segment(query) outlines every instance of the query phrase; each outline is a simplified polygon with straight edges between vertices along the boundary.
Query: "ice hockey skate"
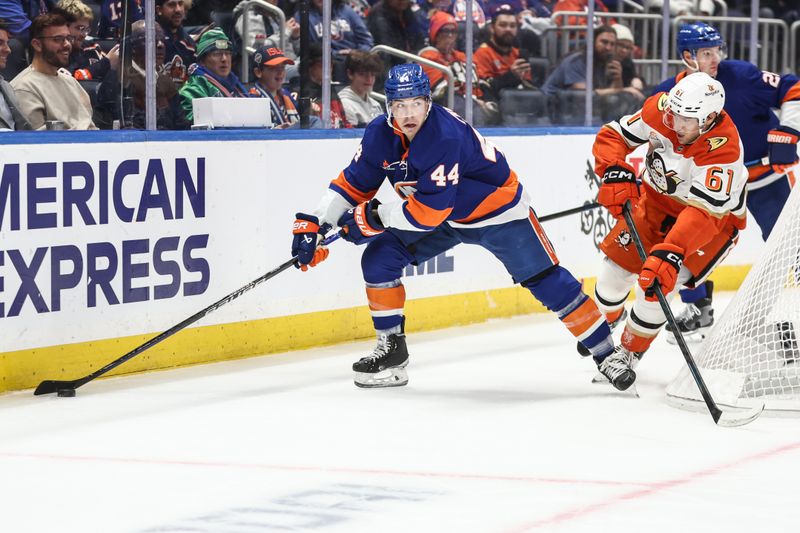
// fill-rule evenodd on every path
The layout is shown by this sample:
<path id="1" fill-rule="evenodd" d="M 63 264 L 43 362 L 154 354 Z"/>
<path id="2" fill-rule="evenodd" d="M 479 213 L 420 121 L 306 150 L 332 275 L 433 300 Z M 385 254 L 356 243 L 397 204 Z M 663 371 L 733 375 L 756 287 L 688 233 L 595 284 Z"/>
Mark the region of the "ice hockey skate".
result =
<path id="1" fill-rule="evenodd" d="M 382 335 L 378 338 L 378 343 L 371 355 L 362 358 L 351 366 L 355 373 L 354 381 L 356 386 L 364 388 L 372 388 L 402 386 L 408 384 L 408 376 L 405 368 L 408 363 L 409 356 L 406 343 L 406 336 L 402 333 Z"/>
<path id="2" fill-rule="evenodd" d="M 623 312 L 616 320 L 609 324 L 610 329 L 613 334 L 613 332 L 617 326 L 625 321 L 628 315 L 627 309 L 623 308 Z M 581 356 L 586 357 L 590 356 L 591 352 L 578 340 L 577 346 L 577 350 Z"/>
<path id="3" fill-rule="evenodd" d="M 631 391 L 634 395 L 639 396 L 634 385 L 636 378 L 636 374 L 633 369 L 638 360 L 634 353 L 628 351 L 620 345 L 616 347 L 614 352 L 603 360 L 598 366 L 599 374 L 605 382 L 610 382 L 615 388 L 621 391 L 625 391 L 632 387 Z"/>
<path id="4" fill-rule="evenodd" d="M 707 297 L 699 300 L 695 303 L 687 303 L 682 313 L 676 317 L 676 322 L 678 327 L 687 343 L 698 343 L 703 341 L 707 337 L 714 322 L 714 311 L 712 303 L 713 282 L 707 280 L 706 285 Z M 666 329 L 669 334 L 666 339 L 668 343 L 675 345 L 677 342 L 672 331 L 671 325 L 667 324 Z"/>

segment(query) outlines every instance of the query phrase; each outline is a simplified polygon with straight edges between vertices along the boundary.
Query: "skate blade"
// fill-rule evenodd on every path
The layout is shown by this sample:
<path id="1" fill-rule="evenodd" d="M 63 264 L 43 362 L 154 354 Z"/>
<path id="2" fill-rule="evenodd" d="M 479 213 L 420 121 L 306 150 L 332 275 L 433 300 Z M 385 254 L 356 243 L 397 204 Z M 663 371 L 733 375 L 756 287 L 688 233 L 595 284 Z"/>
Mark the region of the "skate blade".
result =
<path id="1" fill-rule="evenodd" d="M 405 369 L 406 363 L 401 366 L 388 369 L 374 374 L 368 373 L 355 372 L 354 382 L 357 387 L 364 388 L 379 388 L 405 386 L 408 382 L 408 375 Z"/>
<path id="2" fill-rule="evenodd" d="M 635 382 L 629 388 L 624 391 L 621 391 L 613 387 L 615 391 L 631 396 L 635 398 L 640 398 Z M 611 385 L 611 384 L 604 374 L 598 372 L 592 380 L 592 384 L 602 384 Z"/>
<path id="3" fill-rule="evenodd" d="M 686 342 L 690 344 L 696 344 L 704 341 L 710 331 L 711 327 L 700 328 L 692 332 L 683 333 L 683 337 Z M 666 340 L 668 344 L 677 345 L 677 341 L 674 334 L 671 332 L 666 332 L 667 335 Z"/>

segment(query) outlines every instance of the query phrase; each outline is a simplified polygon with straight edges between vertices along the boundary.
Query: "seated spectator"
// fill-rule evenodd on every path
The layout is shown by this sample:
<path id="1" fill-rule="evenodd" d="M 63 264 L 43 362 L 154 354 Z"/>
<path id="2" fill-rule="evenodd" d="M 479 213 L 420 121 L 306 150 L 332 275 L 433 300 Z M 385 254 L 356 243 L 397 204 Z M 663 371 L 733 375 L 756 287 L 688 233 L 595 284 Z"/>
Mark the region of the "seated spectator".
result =
<path id="1" fill-rule="evenodd" d="M 98 31 L 98 37 L 102 39 L 120 39 L 126 22 L 130 23 L 144 19 L 144 0 L 103 0 L 101 7 L 101 16 Z"/>
<path id="2" fill-rule="evenodd" d="M 507 88 L 534 88 L 531 82 L 531 67 L 526 58 L 520 57 L 520 49 L 514 46 L 518 30 L 517 18 L 509 4 L 503 4 L 494 12 L 490 28 L 490 39 L 475 51 L 474 61 L 480 81 L 487 83 L 494 99 L 498 98 L 500 90 Z"/>
<path id="3" fill-rule="evenodd" d="M 352 51 L 345 60 L 345 68 L 350 84 L 339 92 L 338 96 L 343 105 L 347 122 L 356 127 L 364 127 L 377 117 L 383 115 L 384 110 L 381 104 L 370 96 L 377 77 L 383 73 L 384 69 L 383 63 L 378 54 L 358 51 Z"/>
<path id="4" fill-rule="evenodd" d="M 266 98 L 269 103 L 273 128 L 285 129 L 299 123 L 298 105 L 287 90 L 282 87 L 286 77 L 286 65 L 293 65 L 294 61 L 286 56 L 281 49 L 274 47 L 261 47 L 253 54 L 253 71 L 255 83 L 248 93 L 252 96 Z"/>
<path id="5" fill-rule="evenodd" d="M 614 24 L 613 27 L 617 36 L 615 51 L 615 59 L 620 62 L 622 73 L 622 87 L 632 87 L 641 92 L 644 90 L 644 81 L 638 74 L 633 60 L 633 56 L 635 45 L 633 35 L 629 28 L 621 24 Z"/>
<path id="6" fill-rule="evenodd" d="M 569 12 L 588 12 L 588 0 L 559 0 L 553 8 L 553 14 L 564 11 Z M 564 25 L 573 26 L 577 25 L 582 26 L 587 26 L 587 17 L 583 16 L 572 15 L 566 17 L 566 25 L 563 17 L 558 17 L 556 20 L 557 25 L 561 26 Z M 594 8 L 595 13 L 602 12 L 607 13 L 609 10 L 602 0 L 595 0 Z M 616 22 L 612 19 L 601 19 L 595 16 L 594 26 Z"/>
<path id="7" fill-rule="evenodd" d="M 373 47 L 373 38 L 363 21 L 348 4 L 341 0 L 332 0 L 331 17 L 331 47 L 335 56 L 348 54 L 352 50 L 359 50 L 367 52 Z M 323 0 L 312 0 L 309 15 L 310 37 L 311 42 L 321 42 L 323 34 L 322 13 Z"/>
<path id="8" fill-rule="evenodd" d="M 196 46 L 195 42 L 183 25 L 186 14 L 184 0 L 155 0 L 156 7 L 155 12 L 156 20 L 163 30 L 165 50 L 164 69 L 171 77 L 177 87 L 181 87 L 188 78 L 188 70 L 191 65 L 196 62 Z"/>
<path id="9" fill-rule="evenodd" d="M 278 33 L 280 29 L 278 20 L 273 13 L 261 8 L 257 5 L 251 5 L 250 16 L 248 21 L 250 37 L 246 45 L 255 48 L 261 47 L 272 48 L 280 48 L 281 44 L 280 36 Z M 287 46 L 283 50 L 285 57 L 295 60 L 299 57 L 300 49 L 300 25 L 294 17 L 285 19 L 284 36 Z M 240 39 L 243 31 L 243 9 L 249 0 L 243 0 L 236 5 L 233 11 L 233 15 L 235 19 L 235 30 Z M 269 4 L 280 7 L 278 0 L 266 0 Z"/>
<path id="10" fill-rule="evenodd" d="M 465 54 L 455 49 L 458 31 L 458 26 L 454 17 L 447 12 L 435 12 L 430 19 L 430 41 L 434 46 L 425 48 L 420 52 L 420 56 L 445 66 L 449 66 L 454 76 L 455 89 L 457 93 L 454 111 L 463 115 L 466 108 L 464 97 L 466 89 L 466 76 L 468 71 L 473 81 L 473 101 L 476 105 L 477 111 L 474 121 L 476 125 L 494 124 L 499 117 L 498 108 L 495 102 L 486 100 L 479 84 L 474 64 L 467 67 Z M 423 65 L 423 69 L 430 79 L 432 99 L 442 105 L 447 105 L 447 97 L 448 79 L 441 71 L 431 67 Z"/>
<path id="11" fill-rule="evenodd" d="M 33 129 L 44 130 L 48 121 L 57 121 L 63 123 L 63 129 L 78 130 L 97 129 L 92 120 L 92 109 L 89 95 L 66 69 L 69 65 L 69 60 L 73 38 L 64 18 L 55 14 L 47 14 L 36 17 L 30 27 L 30 46 L 33 52 L 33 59 L 30 66 L 18 74 L 11 82 L 17 94 L 20 110 L 28 119 Z"/>
<path id="12" fill-rule="evenodd" d="M 322 84 L 323 80 L 322 57 L 323 59 L 322 47 L 320 43 L 313 43 L 309 49 L 309 96 L 311 100 L 311 114 L 321 119 L 322 111 Z M 331 128 L 349 128 L 353 126 L 348 122 L 344 108 L 335 91 L 331 90 L 330 115 Z"/>
<path id="13" fill-rule="evenodd" d="M 367 17 L 367 26 L 376 44 L 382 44 L 414 54 L 424 46 L 427 29 L 427 25 L 421 10 L 413 10 L 411 0 L 382 0 L 371 8 Z M 390 60 L 392 65 L 406 62 L 402 59 L 392 56 Z"/>
<path id="14" fill-rule="evenodd" d="M 611 26 L 600 26 L 595 30 L 593 80 L 594 93 L 602 97 L 621 96 L 606 99 L 602 102 L 607 108 L 602 112 L 603 120 L 611 120 L 640 107 L 644 99 L 642 93 L 634 87 L 624 87 L 622 65 L 615 57 L 616 51 L 616 32 Z M 553 97 L 565 90 L 586 90 L 586 80 L 587 58 L 585 49 L 565 56 L 543 85 L 542 90 L 546 95 Z"/>
<path id="15" fill-rule="evenodd" d="M 0 20 L 3 20 L 9 32 L 13 35 L 27 41 L 32 20 L 38 15 L 48 13 L 55 5 L 55 0 L 42 0 L 38 1 L 24 0 L 6 0 L 0 2 Z"/>
<path id="16" fill-rule="evenodd" d="M 796 1 L 788 0 L 762 0 L 759 5 L 760 6 L 759 13 L 759 18 L 777 18 L 783 20 L 790 27 L 795 22 L 800 20 L 800 6 Z M 749 5 L 745 5 L 745 13 L 749 15 Z"/>
<path id="17" fill-rule="evenodd" d="M 614 58 L 616 43 L 616 33 L 611 26 L 601 26 L 595 29 L 594 52 L 594 68 L 593 83 L 595 91 L 599 89 L 610 87 L 612 83 L 618 80 L 621 87 L 621 65 Z M 565 56 L 549 76 L 541 89 L 549 96 L 553 96 L 560 90 L 586 88 L 586 71 L 587 67 L 586 50 L 584 49 Z"/>
<path id="18" fill-rule="evenodd" d="M 101 80 L 111 70 L 119 70 L 119 45 L 115 45 L 108 53 L 104 54 L 97 43 L 86 41 L 94 16 L 92 10 L 80 0 L 61 0 L 53 11 L 64 17 L 68 24 L 70 32 L 74 39 L 70 56 L 70 64 L 68 68 L 75 78 L 79 80 Z"/>
<path id="19" fill-rule="evenodd" d="M 131 25 L 131 45 L 132 53 L 130 59 L 125 61 L 121 74 L 111 73 L 105 77 L 98 90 L 98 103 L 95 113 L 96 124 L 105 130 L 111 128 L 114 120 L 120 120 L 122 129 L 144 129 L 146 125 L 145 21 L 137 21 Z M 156 47 L 155 64 L 156 74 L 156 127 L 160 130 L 179 130 L 188 129 L 191 125 L 182 107 L 177 88 L 167 71 L 163 69 L 165 54 L 164 32 L 160 25 L 155 26 Z M 121 102 L 131 102 L 121 109 Z M 127 98 L 120 98 L 121 91 Z"/>
<path id="20" fill-rule="evenodd" d="M 232 72 L 232 43 L 221 29 L 215 28 L 205 32 L 201 35 L 197 44 L 197 63 L 190 69 L 189 78 L 179 91 L 182 106 L 188 120 L 193 120 L 192 100 L 196 98 L 209 97 L 248 97 L 247 91 L 236 75 Z"/>
<path id="21" fill-rule="evenodd" d="M 0 76 L 0 131 L 26 130 L 30 130 L 31 126 L 27 119 L 20 111 L 15 92 L 12 86 Z M 7 65 L 7 61 L 11 51 L 9 44 L 10 34 L 4 23 L 0 22 L 0 71 L 4 70 Z"/>
<path id="22" fill-rule="evenodd" d="M 542 49 L 543 34 L 546 30 L 555 26 L 550 17 L 556 0 L 490 0 L 485 3 L 487 13 L 493 13 L 502 5 L 509 6 L 512 12 L 517 16 L 518 28 L 518 39 L 521 50 L 528 50 L 524 57 L 543 56 Z"/>

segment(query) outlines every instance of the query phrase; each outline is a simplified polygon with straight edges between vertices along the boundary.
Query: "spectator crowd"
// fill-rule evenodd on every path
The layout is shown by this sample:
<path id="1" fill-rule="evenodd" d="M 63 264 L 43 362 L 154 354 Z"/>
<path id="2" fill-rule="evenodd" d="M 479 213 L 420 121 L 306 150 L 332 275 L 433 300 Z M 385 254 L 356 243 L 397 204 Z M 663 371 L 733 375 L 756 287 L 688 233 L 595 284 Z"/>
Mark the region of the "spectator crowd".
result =
<path id="1" fill-rule="evenodd" d="M 330 119 L 332 127 L 362 127 L 384 112 L 379 88 L 387 68 L 409 58 L 370 51 L 376 45 L 385 45 L 419 57 L 431 82 L 435 102 L 451 105 L 461 115 L 471 106 L 475 125 L 525 124 L 582 122 L 585 97 L 587 54 L 590 45 L 595 62 L 591 80 L 598 123 L 639 108 L 647 92 L 647 82 L 637 71 L 634 59 L 642 56 L 632 29 L 607 17 L 595 21 L 594 41 L 588 46 L 581 41 L 554 63 L 543 57 L 545 33 L 560 30 L 553 21 L 584 25 L 588 0 L 332 0 L 330 33 L 332 38 Z M 144 128 L 145 119 L 145 35 L 144 0 L 11 0 L 0 3 L 0 129 L 8 130 Z M 275 128 L 299 127 L 300 116 L 297 95 L 299 87 L 300 31 L 297 0 L 267 0 L 274 8 L 243 9 L 244 1 L 214 0 L 155 0 L 157 125 L 159 129 L 188 129 L 193 121 L 192 99 L 204 97 L 263 98 Z M 312 126 L 321 126 L 323 0 L 310 0 L 308 64 Z M 714 14 L 720 2 L 671 2 L 677 14 Z M 762 2 L 762 9 L 791 22 L 800 16 L 791 2 Z M 622 2 L 594 0 L 597 13 L 622 11 Z M 469 65 L 465 53 L 467 25 L 472 25 L 474 55 Z M 662 9 L 657 0 L 640 0 L 643 11 Z M 247 54 L 249 72 L 240 80 L 243 54 Z M 285 23 L 282 29 L 275 9 L 283 11 Z M 472 2 L 472 20 L 467 20 L 467 2 Z M 560 11 L 572 12 L 568 17 L 553 17 Z M 471 98 L 467 99 L 467 80 L 472 84 Z"/>

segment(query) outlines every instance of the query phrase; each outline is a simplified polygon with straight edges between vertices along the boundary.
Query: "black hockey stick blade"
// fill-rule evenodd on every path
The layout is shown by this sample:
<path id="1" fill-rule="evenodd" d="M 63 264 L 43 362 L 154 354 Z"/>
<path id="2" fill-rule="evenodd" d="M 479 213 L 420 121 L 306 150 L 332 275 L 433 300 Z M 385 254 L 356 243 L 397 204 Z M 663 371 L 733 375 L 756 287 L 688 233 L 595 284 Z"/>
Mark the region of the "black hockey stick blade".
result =
<path id="1" fill-rule="evenodd" d="M 72 390 L 76 389 L 85 383 L 83 379 L 68 381 L 50 380 L 46 380 L 41 382 L 34 391 L 34 395 L 41 395 L 55 393 L 61 390 Z"/>
<path id="2" fill-rule="evenodd" d="M 666 319 L 670 326 L 690 372 L 697 386 L 715 424 L 727 427 L 734 427 L 749 423 L 756 419 L 763 411 L 764 405 L 750 410 L 735 412 L 723 412 L 717 405 L 710 393 L 680 329 L 677 325 L 675 317 L 658 281 L 655 281 L 653 288 Z M 630 201 L 626 201 L 623 207 L 623 215 L 640 259 L 644 262 L 648 258 L 632 216 Z"/>
<path id="3" fill-rule="evenodd" d="M 538 217 L 539 222 L 544 222 L 560 218 L 574 214 L 579 213 L 596 208 L 602 206 L 597 202 L 593 202 L 589 203 L 585 203 L 584 205 L 562 211 Z"/>
<path id="4" fill-rule="evenodd" d="M 198 312 L 151 339 L 92 373 L 79 379 L 70 381 L 48 380 L 42 381 L 34 391 L 34 395 L 41 395 L 53 393 L 67 389 L 76 389 L 115 368 L 192 324 L 259 285 L 293 266 L 297 263 L 297 255 L 277 267 Z M 322 241 L 321 245 L 327 245 L 341 237 L 337 232 Z"/>

